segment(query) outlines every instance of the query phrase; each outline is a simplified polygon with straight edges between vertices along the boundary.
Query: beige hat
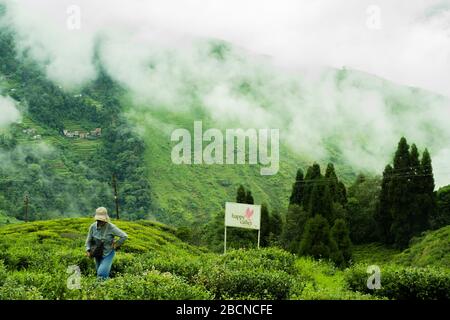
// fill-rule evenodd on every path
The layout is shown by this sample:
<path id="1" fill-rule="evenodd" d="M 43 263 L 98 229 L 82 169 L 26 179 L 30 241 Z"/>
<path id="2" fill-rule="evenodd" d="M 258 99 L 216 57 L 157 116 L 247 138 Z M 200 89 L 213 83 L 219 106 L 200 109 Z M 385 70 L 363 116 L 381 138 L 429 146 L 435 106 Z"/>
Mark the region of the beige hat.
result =
<path id="1" fill-rule="evenodd" d="M 107 212 L 107 209 L 103 207 L 100 207 L 96 209 L 96 213 L 94 219 L 98 221 L 110 222 L 109 221 L 110 219 Z"/>

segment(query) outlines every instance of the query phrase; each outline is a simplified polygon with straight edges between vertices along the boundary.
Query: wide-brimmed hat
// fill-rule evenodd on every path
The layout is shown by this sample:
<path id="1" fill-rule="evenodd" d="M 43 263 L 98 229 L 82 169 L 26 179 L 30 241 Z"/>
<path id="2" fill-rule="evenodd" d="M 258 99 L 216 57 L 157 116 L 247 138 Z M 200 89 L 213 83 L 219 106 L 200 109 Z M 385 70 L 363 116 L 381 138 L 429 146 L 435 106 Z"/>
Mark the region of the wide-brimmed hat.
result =
<path id="1" fill-rule="evenodd" d="M 103 207 L 98 207 L 100 208 L 96 209 L 96 213 L 94 217 L 94 218 L 96 221 L 100 221 L 109 222 L 110 219 L 107 212 L 107 209 Z"/>

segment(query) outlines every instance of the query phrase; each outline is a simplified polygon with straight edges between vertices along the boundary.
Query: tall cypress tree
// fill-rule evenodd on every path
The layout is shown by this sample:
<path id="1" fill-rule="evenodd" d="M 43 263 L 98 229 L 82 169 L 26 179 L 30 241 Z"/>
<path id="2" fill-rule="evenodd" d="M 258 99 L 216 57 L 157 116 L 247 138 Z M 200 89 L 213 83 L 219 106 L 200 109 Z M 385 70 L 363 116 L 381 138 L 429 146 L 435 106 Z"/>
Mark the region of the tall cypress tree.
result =
<path id="1" fill-rule="evenodd" d="M 310 200 L 315 183 L 316 185 L 317 179 L 318 179 L 322 178 L 321 171 L 319 164 L 315 163 L 307 169 L 307 173 L 306 173 L 304 181 L 305 183 L 303 191 L 303 202 L 304 206 L 308 206 L 310 204 Z"/>
<path id="2" fill-rule="evenodd" d="M 329 186 L 325 183 L 321 182 L 321 177 L 314 185 L 311 193 L 310 200 L 308 208 L 308 212 L 310 216 L 321 215 L 327 219 L 329 223 L 332 223 L 334 218 L 333 212 L 332 197 L 330 193 Z"/>
<path id="3" fill-rule="evenodd" d="M 392 178 L 391 194 L 392 198 L 392 219 L 391 232 L 395 243 L 398 247 L 402 248 L 407 246 L 412 234 L 412 229 L 411 222 L 412 218 L 411 207 L 410 181 L 413 174 L 410 165 L 410 159 L 409 146 L 405 138 L 403 136 L 398 145 L 398 147 L 394 157 L 394 164 Z"/>
<path id="4" fill-rule="evenodd" d="M 419 153 L 417 148 L 415 144 L 412 144 L 410 154 L 410 167 L 408 179 L 409 189 L 409 199 L 410 221 L 412 235 L 420 233 L 424 225 L 422 217 L 422 212 L 421 205 L 422 200 L 421 191 L 421 164 L 419 158 Z"/>
<path id="5" fill-rule="evenodd" d="M 391 230 L 392 221 L 391 204 L 392 206 L 391 193 L 392 181 L 393 169 L 391 165 L 387 165 L 384 170 L 383 175 L 380 194 L 379 199 L 375 213 L 374 218 L 376 222 L 377 228 L 376 232 L 381 242 L 388 244 L 392 243 L 392 239 Z"/>
<path id="6" fill-rule="evenodd" d="M 418 224 L 419 224 L 417 232 L 420 232 L 429 228 L 430 226 L 430 222 L 435 215 L 436 209 L 436 197 L 434 191 L 435 185 L 433 173 L 432 163 L 430 155 L 426 148 L 422 156 L 420 169 L 419 173 L 419 177 L 420 207 L 420 214 L 418 218 Z"/>
<path id="7" fill-rule="evenodd" d="M 332 201 L 334 202 L 338 202 L 338 191 L 337 193 L 338 187 L 338 180 L 335 171 L 334 166 L 332 163 L 328 163 L 325 174 L 325 182 L 326 180 L 328 187 L 329 185 L 329 191 L 332 197 Z"/>
<path id="8" fill-rule="evenodd" d="M 386 243 L 393 243 L 398 247 L 406 247 L 413 236 L 418 235 L 423 231 L 429 228 L 430 220 L 434 213 L 436 208 L 436 201 L 434 191 L 434 181 L 430 156 L 428 150 L 424 151 L 421 162 L 419 159 L 419 153 L 415 144 L 412 145 L 410 149 L 404 136 L 400 141 L 393 160 L 394 167 L 387 166 L 383 175 L 382 187 L 376 214 L 375 218 L 377 222 L 380 240 Z"/>
<path id="9" fill-rule="evenodd" d="M 237 192 L 236 201 L 238 203 L 246 203 L 247 199 L 246 191 L 243 185 L 240 185 L 238 188 Z"/>
<path id="10" fill-rule="evenodd" d="M 292 204 L 302 205 L 303 190 L 304 186 L 304 175 L 302 170 L 298 169 L 296 176 L 296 180 L 293 185 L 292 190 L 292 191 L 289 203 Z"/>

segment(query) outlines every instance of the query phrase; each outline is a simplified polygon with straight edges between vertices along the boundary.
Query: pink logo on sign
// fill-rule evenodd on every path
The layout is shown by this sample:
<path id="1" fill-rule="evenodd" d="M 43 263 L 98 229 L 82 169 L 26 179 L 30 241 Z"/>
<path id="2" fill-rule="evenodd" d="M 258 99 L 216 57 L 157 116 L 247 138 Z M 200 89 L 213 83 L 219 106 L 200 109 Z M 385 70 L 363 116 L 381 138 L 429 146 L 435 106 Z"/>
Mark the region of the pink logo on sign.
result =
<path id="1" fill-rule="evenodd" d="M 248 208 L 247 209 L 245 213 L 245 217 L 249 220 L 251 220 L 252 217 L 254 212 L 252 209 Z"/>

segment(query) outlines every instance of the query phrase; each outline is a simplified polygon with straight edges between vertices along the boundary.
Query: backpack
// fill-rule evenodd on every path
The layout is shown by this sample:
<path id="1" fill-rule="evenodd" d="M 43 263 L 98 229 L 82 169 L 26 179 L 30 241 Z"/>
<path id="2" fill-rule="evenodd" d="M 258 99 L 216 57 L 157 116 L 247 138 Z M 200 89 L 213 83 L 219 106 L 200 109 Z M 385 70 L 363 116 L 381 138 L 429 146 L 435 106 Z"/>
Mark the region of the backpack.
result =
<path id="1" fill-rule="evenodd" d="M 90 257 L 93 258 L 103 258 L 104 246 L 104 239 L 107 228 L 107 225 L 104 232 L 101 240 L 94 238 L 91 239 Z"/>

